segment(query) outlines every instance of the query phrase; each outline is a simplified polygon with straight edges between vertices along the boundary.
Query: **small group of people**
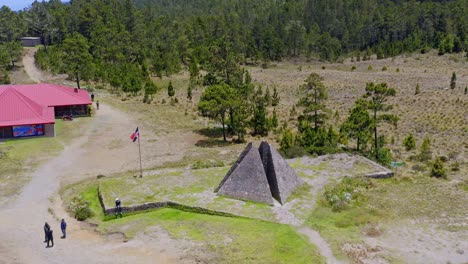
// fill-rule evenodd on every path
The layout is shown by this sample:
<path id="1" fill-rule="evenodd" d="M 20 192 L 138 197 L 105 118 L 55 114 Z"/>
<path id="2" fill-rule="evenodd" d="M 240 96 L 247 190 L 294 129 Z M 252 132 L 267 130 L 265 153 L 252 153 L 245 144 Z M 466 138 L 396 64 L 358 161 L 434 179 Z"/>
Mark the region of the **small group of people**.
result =
<path id="1" fill-rule="evenodd" d="M 50 226 L 46 221 L 44 227 L 45 238 L 44 243 L 48 243 L 47 244 L 46 248 L 52 247 L 54 246 L 53 231 Z M 67 224 L 63 218 L 61 221 L 62 240 L 66 238 L 66 232 Z"/>
<path id="2" fill-rule="evenodd" d="M 94 102 L 95 95 L 93 94 L 95 93 L 91 93 L 90 98 L 91 96 L 91 101 Z M 96 109 L 99 110 L 99 100 L 97 100 L 96 103 Z"/>

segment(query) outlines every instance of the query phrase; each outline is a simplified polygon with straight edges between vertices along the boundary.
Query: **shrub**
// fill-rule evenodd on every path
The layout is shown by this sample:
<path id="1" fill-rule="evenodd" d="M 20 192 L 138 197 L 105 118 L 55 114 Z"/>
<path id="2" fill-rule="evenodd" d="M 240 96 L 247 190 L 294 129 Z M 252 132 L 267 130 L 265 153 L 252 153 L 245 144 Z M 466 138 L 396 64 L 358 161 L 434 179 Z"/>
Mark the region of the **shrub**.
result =
<path id="1" fill-rule="evenodd" d="M 431 159 L 432 157 L 432 153 L 430 145 L 430 141 L 429 137 L 426 136 L 423 141 L 420 151 L 419 158 L 420 161 L 426 161 Z"/>
<path id="2" fill-rule="evenodd" d="M 327 68 L 324 66 L 320 67 L 324 70 Z"/>
<path id="3" fill-rule="evenodd" d="M 404 139 L 403 144 L 403 145 L 408 152 L 416 147 L 416 142 L 414 136 L 411 134 L 410 134 Z"/>
<path id="4" fill-rule="evenodd" d="M 206 160 L 200 161 L 202 160 L 198 160 L 191 166 L 193 170 L 194 169 L 199 169 L 217 167 L 221 167 L 225 166 L 224 162 L 223 161 L 211 160 Z"/>
<path id="5" fill-rule="evenodd" d="M 382 71 L 387 71 L 387 66 L 383 66 L 382 69 Z"/>
<path id="6" fill-rule="evenodd" d="M 74 216 L 78 221 L 83 221 L 93 216 L 93 213 L 89 206 L 89 202 L 85 201 L 82 197 L 83 196 L 77 196 L 72 199 L 72 200 L 69 206 L 69 210 Z"/>
<path id="7" fill-rule="evenodd" d="M 173 97 L 175 94 L 174 88 L 172 84 L 172 81 L 170 81 L 167 89 L 168 95 L 169 97 Z"/>
<path id="8" fill-rule="evenodd" d="M 280 152 L 282 155 L 284 157 L 289 159 L 290 158 L 294 158 L 306 156 L 308 154 L 306 150 L 302 147 L 300 146 L 294 145 L 286 149 L 281 149 Z"/>
<path id="9" fill-rule="evenodd" d="M 439 156 L 434 162 L 432 165 L 431 172 L 431 177 L 442 178 L 447 178 L 446 171 L 446 170 L 444 167 L 442 159 Z"/>
<path id="10" fill-rule="evenodd" d="M 368 68 L 369 71 L 373 70 L 373 69 L 372 65 L 369 65 Z"/>
<path id="11" fill-rule="evenodd" d="M 452 163 L 451 167 L 451 171 L 459 171 L 460 169 L 460 163 L 456 161 L 457 162 Z"/>
<path id="12" fill-rule="evenodd" d="M 352 71 L 356 70 L 356 66 L 353 65 L 351 69 L 351 71 Z"/>
<path id="13" fill-rule="evenodd" d="M 420 87 L 419 82 L 416 86 L 415 91 L 415 95 L 420 94 Z"/>
<path id="14" fill-rule="evenodd" d="M 396 70 L 397 73 L 401 71 L 400 70 L 398 67 Z"/>
<path id="15" fill-rule="evenodd" d="M 353 178 L 345 176 L 341 182 L 329 185 L 325 187 L 324 197 L 327 202 L 331 207 L 333 211 L 338 212 L 346 209 L 352 206 L 352 205 L 365 199 L 363 192 L 364 189 L 371 187 L 371 181 L 368 179 L 363 177 Z"/>

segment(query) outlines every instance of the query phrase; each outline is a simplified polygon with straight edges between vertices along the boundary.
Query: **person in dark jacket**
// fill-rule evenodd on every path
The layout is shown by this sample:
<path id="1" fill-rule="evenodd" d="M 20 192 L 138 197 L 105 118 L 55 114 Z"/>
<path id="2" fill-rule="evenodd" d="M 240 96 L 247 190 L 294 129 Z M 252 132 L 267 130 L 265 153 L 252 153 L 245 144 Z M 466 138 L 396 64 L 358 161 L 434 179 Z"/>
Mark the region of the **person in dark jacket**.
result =
<path id="1" fill-rule="evenodd" d="M 64 239 L 66 238 L 66 230 L 67 224 L 63 218 L 61 221 L 61 228 L 62 234 L 63 234 L 61 238 Z"/>
<path id="2" fill-rule="evenodd" d="M 47 246 L 45 247 L 49 248 L 47 247 L 52 247 L 54 246 L 53 235 L 53 230 L 51 229 L 49 229 L 47 235 Z M 51 242 L 51 246 L 49 246 L 49 242 Z"/>
<path id="3" fill-rule="evenodd" d="M 45 238 L 44 243 L 48 242 L 48 231 L 50 230 L 50 226 L 46 221 L 44 227 Z"/>

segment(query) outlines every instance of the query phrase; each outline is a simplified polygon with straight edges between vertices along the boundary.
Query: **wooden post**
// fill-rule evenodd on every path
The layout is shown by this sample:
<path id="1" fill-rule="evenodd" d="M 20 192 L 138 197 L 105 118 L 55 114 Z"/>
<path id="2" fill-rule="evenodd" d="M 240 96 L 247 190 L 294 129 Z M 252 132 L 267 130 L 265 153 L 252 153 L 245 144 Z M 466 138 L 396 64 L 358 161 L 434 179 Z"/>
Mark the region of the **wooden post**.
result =
<path id="1" fill-rule="evenodd" d="M 138 130 L 138 141 L 139 151 L 140 167 L 140 179 L 142 176 L 142 167 L 141 154 L 140 139 L 140 133 Z"/>

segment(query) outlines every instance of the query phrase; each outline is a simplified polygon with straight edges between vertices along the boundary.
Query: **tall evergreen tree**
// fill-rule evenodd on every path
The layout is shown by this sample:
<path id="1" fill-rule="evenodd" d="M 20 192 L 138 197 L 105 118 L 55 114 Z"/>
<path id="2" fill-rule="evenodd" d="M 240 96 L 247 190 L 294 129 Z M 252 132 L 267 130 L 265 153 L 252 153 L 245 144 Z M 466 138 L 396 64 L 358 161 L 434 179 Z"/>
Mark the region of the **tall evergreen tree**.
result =
<path id="1" fill-rule="evenodd" d="M 367 100 L 367 107 L 372 113 L 372 126 L 374 134 L 374 153 L 377 160 L 379 160 L 379 156 L 378 131 L 378 125 L 384 121 L 393 123 L 395 126 L 399 118 L 397 116 L 389 114 L 379 114 L 379 112 L 386 112 L 392 109 L 391 105 L 386 104 L 388 97 L 396 95 L 396 89 L 388 87 L 386 83 L 375 84 L 371 82 L 366 84 L 366 94 L 362 97 Z"/>
<path id="2" fill-rule="evenodd" d="M 74 77 L 76 81 L 78 87 L 80 90 L 80 77 L 87 77 L 91 74 L 91 70 L 93 66 L 92 62 L 93 58 L 89 51 L 89 47 L 87 39 L 78 33 L 73 33 L 72 35 L 65 39 L 62 45 L 61 49 L 65 57 L 62 61 L 64 64 L 64 68 L 66 72 Z"/>
<path id="3" fill-rule="evenodd" d="M 301 89 L 304 94 L 297 105 L 302 107 L 303 111 L 302 119 L 313 124 L 315 132 L 319 127 L 323 125 L 328 116 L 329 111 L 325 106 L 324 102 L 328 97 L 325 86 L 323 83 L 323 78 L 319 74 L 315 73 L 311 73 L 305 81 L 305 84 L 301 86 Z"/>
<path id="4" fill-rule="evenodd" d="M 359 151 L 361 150 L 361 146 L 366 145 L 371 135 L 370 130 L 372 123 L 372 121 L 367 110 L 367 103 L 362 99 L 358 99 L 355 103 L 354 107 L 350 110 L 350 114 L 346 121 L 342 124 L 341 128 L 341 132 L 348 136 L 356 140 L 356 150 Z"/>

